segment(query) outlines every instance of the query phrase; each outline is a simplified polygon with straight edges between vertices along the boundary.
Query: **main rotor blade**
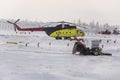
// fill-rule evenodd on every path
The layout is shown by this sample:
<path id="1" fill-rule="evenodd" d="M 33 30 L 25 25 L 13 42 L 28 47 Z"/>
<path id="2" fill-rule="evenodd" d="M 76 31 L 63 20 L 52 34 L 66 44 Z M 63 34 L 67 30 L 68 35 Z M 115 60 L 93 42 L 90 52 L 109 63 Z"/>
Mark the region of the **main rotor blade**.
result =
<path id="1" fill-rule="evenodd" d="M 60 22 L 51 22 L 54 23 L 59 23 L 63 24 L 65 23 L 72 24 L 76 24 L 74 23 L 62 21 L 58 21 Z"/>

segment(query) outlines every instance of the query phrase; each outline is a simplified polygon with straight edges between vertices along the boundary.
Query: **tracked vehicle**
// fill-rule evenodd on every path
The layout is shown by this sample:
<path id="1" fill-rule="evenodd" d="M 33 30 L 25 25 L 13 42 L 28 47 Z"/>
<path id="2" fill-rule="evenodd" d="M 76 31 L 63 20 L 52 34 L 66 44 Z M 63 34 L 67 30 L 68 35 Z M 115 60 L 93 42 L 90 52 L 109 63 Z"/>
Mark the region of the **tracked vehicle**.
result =
<path id="1" fill-rule="evenodd" d="M 79 52 L 80 55 L 92 55 L 96 56 L 101 55 L 106 55 L 111 56 L 113 54 L 108 53 L 104 53 L 102 52 L 102 48 L 99 47 L 100 41 L 97 40 L 93 40 L 91 43 L 91 50 L 90 48 L 85 46 L 86 45 L 81 42 L 75 42 L 75 43 L 73 47 L 72 54 L 76 54 L 74 53 Z"/>

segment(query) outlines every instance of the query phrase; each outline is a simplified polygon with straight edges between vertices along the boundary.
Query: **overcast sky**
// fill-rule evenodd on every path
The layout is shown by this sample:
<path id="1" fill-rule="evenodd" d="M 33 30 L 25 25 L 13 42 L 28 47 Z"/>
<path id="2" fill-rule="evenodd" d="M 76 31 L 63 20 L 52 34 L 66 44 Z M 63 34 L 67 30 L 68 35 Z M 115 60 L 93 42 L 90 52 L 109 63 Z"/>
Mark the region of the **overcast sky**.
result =
<path id="1" fill-rule="evenodd" d="M 90 23 L 89 22 L 94 20 L 95 22 L 98 21 L 102 24 L 104 23 L 108 23 L 113 25 L 117 24 L 120 25 L 120 0 L 0 0 L 0 18 L 9 19 L 19 19 L 17 18 L 23 19 L 34 20 L 46 22 L 55 21 L 69 21 L 74 22 L 72 21 L 80 19 L 83 23 L 84 22 Z"/>

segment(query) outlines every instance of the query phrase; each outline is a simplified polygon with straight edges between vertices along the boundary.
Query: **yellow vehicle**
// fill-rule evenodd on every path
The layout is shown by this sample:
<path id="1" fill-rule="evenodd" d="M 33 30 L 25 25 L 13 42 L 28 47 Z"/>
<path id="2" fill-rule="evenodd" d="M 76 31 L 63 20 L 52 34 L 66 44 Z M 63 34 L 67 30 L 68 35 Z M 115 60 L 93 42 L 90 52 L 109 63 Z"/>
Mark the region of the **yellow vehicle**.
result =
<path id="1" fill-rule="evenodd" d="M 14 25 L 15 32 L 16 30 L 16 29 L 20 31 L 33 31 L 31 32 L 36 31 L 45 31 L 48 36 L 58 39 L 63 39 L 61 38 L 67 39 L 73 37 L 80 37 L 85 36 L 85 33 L 80 29 L 78 29 L 74 23 L 64 22 L 65 21 L 59 22 L 56 23 L 60 24 L 54 27 L 45 27 L 31 28 L 22 28 L 17 25 L 17 22 L 21 19 L 19 19 L 14 22 L 14 23 L 10 21 L 6 21 L 9 23 Z"/>
<path id="2" fill-rule="evenodd" d="M 85 36 L 85 33 L 80 29 L 76 28 L 76 26 L 64 25 L 64 27 L 61 26 L 63 25 L 59 25 L 55 27 L 49 27 L 45 28 L 45 33 L 46 31 L 47 35 L 53 38 L 59 39 L 63 39 L 61 38 L 67 39 L 73 37 L 81 37 Z"/>

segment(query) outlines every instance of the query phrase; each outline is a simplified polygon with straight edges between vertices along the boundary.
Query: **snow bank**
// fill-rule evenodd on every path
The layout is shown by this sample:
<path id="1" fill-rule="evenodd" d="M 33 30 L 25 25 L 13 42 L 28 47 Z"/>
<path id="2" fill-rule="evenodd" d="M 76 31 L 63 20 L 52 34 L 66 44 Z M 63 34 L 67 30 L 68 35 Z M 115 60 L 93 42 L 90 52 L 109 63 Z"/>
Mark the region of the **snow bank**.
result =
<path id="1" fill-rule="evenodd" d="M 71 52 L 75 41 L 61 40 L 56 40 L 47 36 L 46 37 L 44 33 L 39 36 L 34 34 L 28 35 L 10 35 L 8 34 L 0 37 L 0 80 L 119 80 L 120 78 L 119 73 L 120 75 L 120 44 L 119 37 L 110 36 L 110 38 L 112 38 L 108 43 L 107 40 L 103 40 L 100 45 L 104 45 L 103 51 L 111 53 L 114 55 L 112 56 L 86 56 L 72 55 Z M 7 44 L 8 41 L 12 42 L 16 42 L 19 44 Z M 87 45 L 90 46 L 89 41 L 86 40 Z M 114 40 L 117 39 L 116 43 L 114 43 Z M 102 38 L 104 37 L 100 36 L 98 36 Z M 39 41 L 39 45 L 38 47 L 38 43 Z M 23 43 L 18 43 L 21 42 Z"/>

